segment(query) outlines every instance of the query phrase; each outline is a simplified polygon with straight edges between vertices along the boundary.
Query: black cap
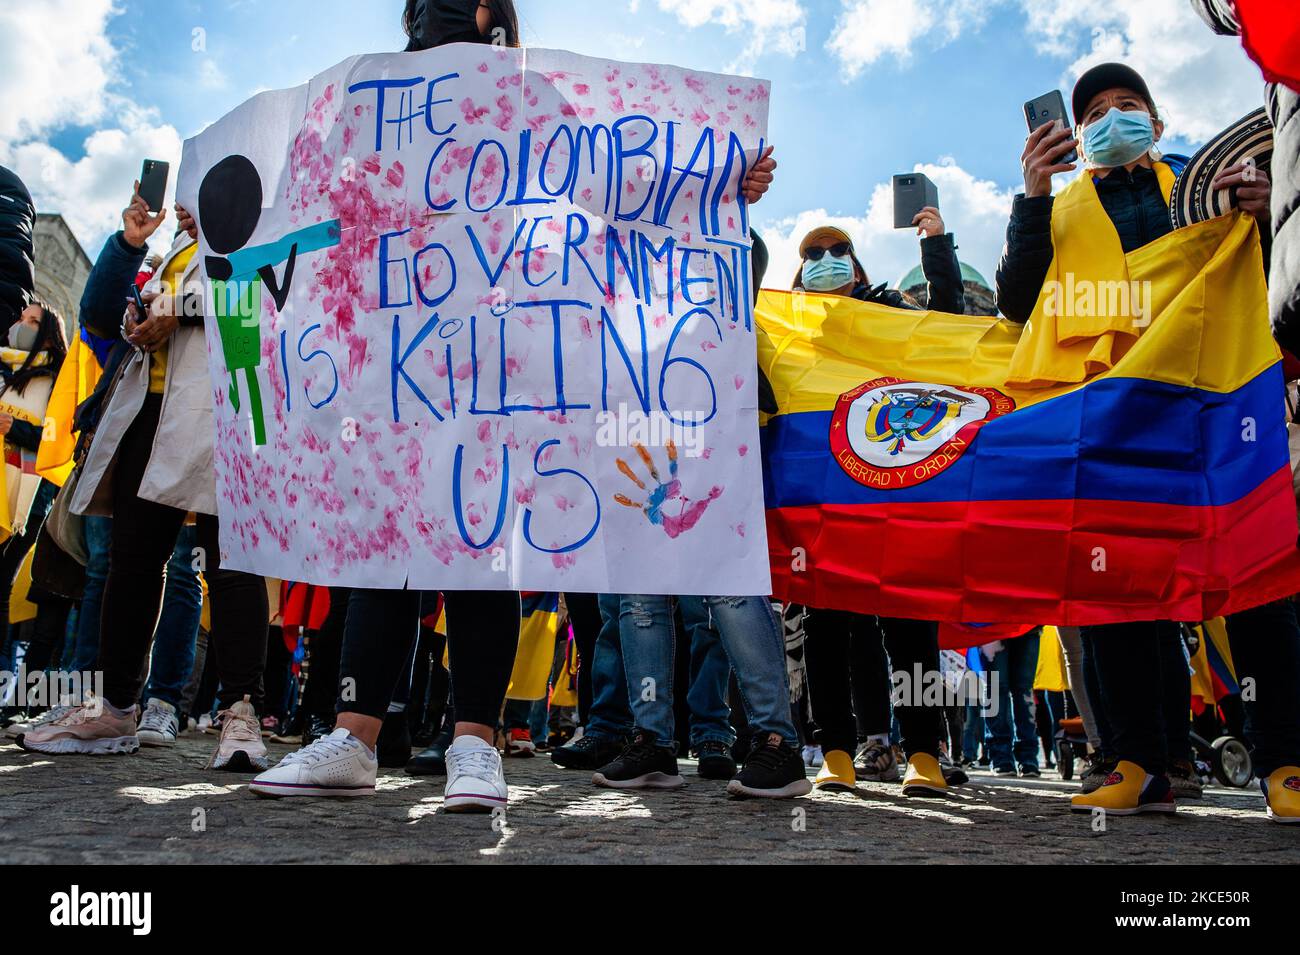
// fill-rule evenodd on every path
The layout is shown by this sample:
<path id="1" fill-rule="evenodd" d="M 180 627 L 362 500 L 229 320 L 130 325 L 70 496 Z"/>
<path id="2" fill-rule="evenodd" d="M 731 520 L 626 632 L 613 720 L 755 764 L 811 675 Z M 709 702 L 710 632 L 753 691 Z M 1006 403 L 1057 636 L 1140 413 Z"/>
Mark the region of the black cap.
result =
<path id="1" fill-rule="evenodd" d="M 1094 97 L 1107 90 L 1115 88 L 1127 88 L 1139 93 L 1148 103 L 1152 103 L 1153 99 L 1146 83 L 1140 75 L 1130 67 L 1120 63 L 1104 63 L 1089 69 L 1076 82 L 1072 96 L 1072 108 L 1075 125 L 1081 124 L 1083 119 L 1082 115 Z"/>

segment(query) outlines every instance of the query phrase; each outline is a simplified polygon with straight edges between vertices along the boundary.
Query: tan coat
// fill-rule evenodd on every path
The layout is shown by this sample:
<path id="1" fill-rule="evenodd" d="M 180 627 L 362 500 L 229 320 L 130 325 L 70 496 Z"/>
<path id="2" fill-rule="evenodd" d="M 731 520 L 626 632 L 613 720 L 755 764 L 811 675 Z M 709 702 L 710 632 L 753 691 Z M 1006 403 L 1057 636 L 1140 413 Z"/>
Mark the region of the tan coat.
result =
<path id="1" fill-rule="evenodd" d="M 196 513 L 217 514 L 213 458 L 214 427 L 213 398 L 204 328 L 200 326 L 179 326 L 170 338 L 160 420 L 138 494 L 143 499 Z M 126 358 L 124 371 L 103 413 L 70 506 L 74 513 L 112 516 L 112 477 L 118 446 L 143 405 L 149 386 L 149 355 L 137 351 Z M 194 242 L 182 232 L 154 274 L 161 278 L 171 260 Z M 182 287 L 201 283 L 200 258 L 195 254 L 182 277 Z M 157 288 L 155 277 L 144 289 Z"/>

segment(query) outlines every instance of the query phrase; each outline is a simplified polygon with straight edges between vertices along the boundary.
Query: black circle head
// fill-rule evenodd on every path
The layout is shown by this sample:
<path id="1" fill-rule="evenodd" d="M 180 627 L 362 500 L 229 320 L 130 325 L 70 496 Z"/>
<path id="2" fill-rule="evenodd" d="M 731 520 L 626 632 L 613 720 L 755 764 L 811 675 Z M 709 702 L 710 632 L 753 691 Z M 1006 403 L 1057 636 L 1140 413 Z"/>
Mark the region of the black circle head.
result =
<path id="1" fill-rule="evenodd" d="M 246 156 L 230 155 L 219 161 L 205 175 L 199 189 L 198 204 L 198 220 L 210 250 L 222 255 L 233 253 L 248 243 L 260 218 L 262 199 L 262 185 L 256 168 Z"/>

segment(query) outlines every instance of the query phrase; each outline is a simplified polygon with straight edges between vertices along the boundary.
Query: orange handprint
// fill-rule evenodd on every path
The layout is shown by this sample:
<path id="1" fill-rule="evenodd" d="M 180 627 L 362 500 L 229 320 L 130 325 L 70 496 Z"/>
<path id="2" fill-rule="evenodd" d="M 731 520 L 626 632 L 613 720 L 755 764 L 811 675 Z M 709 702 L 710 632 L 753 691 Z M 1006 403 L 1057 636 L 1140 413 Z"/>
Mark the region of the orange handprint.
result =
<path id="1" fill-rule="evenodd" d="M 653 525 L 662 526 L 669 538 L 676 538 L 697 524 L 710 504 L 721 496 L 723 488 L 714 485 L 706 498 L 694 501 L 682 495 L 678 477 L 679 465 L 677 448 L 671 440 L 666 443 L 669 473 L 667 482 L 662 480 L 652 457 L 643 445 L 634 442 L 633 447 L 648 471 L 654 486 L 651 490 L 627 462 L 620 458 L 615 461 L 619 470 L 641 490 L 649 492 L 645 502 L 639 503 L 622 494 L 615 494 L 615 501 L 624 506 L 641 509 Z M 672 501 L 676 512 L 671 514 L 664 511 Z"/>

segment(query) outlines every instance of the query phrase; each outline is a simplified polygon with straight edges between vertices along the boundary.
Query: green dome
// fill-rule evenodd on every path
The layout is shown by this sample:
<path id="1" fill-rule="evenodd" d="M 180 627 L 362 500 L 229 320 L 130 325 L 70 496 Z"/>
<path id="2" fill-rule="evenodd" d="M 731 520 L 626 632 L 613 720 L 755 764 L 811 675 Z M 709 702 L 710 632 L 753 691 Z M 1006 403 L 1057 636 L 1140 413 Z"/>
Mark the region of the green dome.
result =
<path id="1" fill-rule="evenodd" d="M 897 283 L 895 287 L 903 291 L 926 284 L 922 267 L 918 265 L 903 276 Z M 959 263 L 963 281 L 975 284 L 989 290 L 991 293 L 992 288 L 983 276 L 976 270 L 965 263 Z"/>

